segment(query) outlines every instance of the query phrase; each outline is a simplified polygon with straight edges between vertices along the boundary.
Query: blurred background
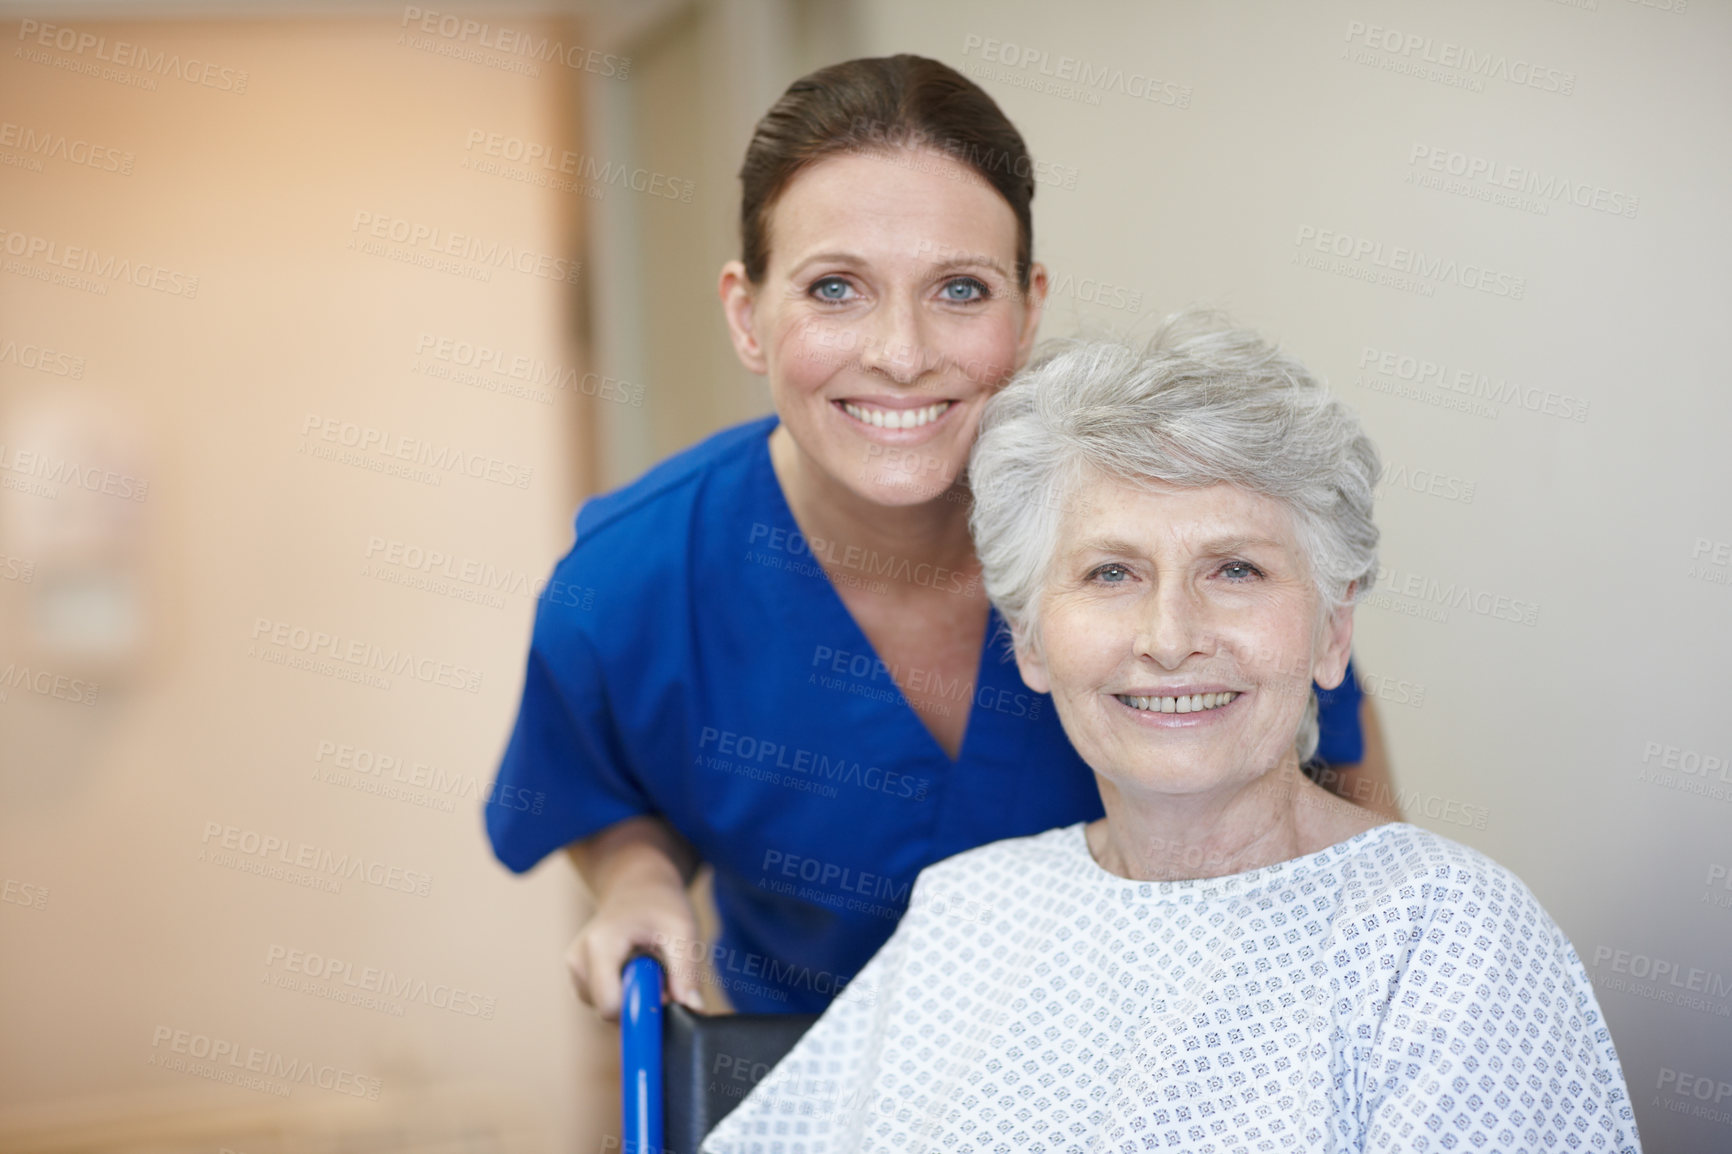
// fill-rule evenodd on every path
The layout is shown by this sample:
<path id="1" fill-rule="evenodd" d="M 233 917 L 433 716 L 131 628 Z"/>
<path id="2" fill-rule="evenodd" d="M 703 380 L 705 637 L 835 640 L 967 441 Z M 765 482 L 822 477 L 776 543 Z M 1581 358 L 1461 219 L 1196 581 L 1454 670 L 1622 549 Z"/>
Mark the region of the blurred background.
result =
<path id="1" fill-rule="evenodd" d="M 1130 332 L 1191 301 L 1220 305 L 1279 339 L 1360 409 L 1386 457 L 1382 588 L 1359 610 L 1356 650 L 1387 730 L 1400 801 L 1411 820 L 1492 854 L 1526 880 L 1574 941 L 1606 1011 L 1649 1151 L 1732 1150 L 1732 398 L 1726 366 L 1711 355 L 1728 315 L 1732 7 L 1717 0 L 1334 0 L 1300 3 L 672 0 L 450 6 L 262 0 L 67 2 L 0 6 L 0 1151 L 617 1151 L 615 1034 L 576 1003 L 560 960 L 586 899 L 563 861 L 515 879 L 491 859 L 480 820 L 518 696 L 536 591 L 569 541 L 577 503 L 716 429 L 768 410 L 767 389 L 735 363 L 714 296 L 717 268 L 736 252 L 737 166 L 753 122 L 792 78 L 835 59 L 912 50 L 965 70 L 1008 111 L 1039 162 L 1034 248 L 1054 277 L 1044 334 Z"/>

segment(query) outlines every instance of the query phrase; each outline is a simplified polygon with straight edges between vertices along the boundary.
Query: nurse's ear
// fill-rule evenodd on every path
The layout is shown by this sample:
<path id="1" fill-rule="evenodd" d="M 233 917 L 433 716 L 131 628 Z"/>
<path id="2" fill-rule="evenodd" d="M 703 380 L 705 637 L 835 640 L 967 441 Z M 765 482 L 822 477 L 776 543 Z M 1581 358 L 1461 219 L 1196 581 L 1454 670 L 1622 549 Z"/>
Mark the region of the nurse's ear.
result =
<path id="1" fill-rule="evenodd" d="M 748 280 L 743 263 L 732 259 L 724 265 L 719 278 L 718 290 L 731 340 L 741 363 L 748 371 L 761 375 L 767 373 L 767 362 L 755 328 L 756 312 L 756 287 Z"/>
<path id="2" fill-rule="evenodd" d="M 1028 627 L 1024 625 L 1012 630 L 1013 652 L 1020 675 L 1025 685 L 1034 692 L 1044 694 L 1049 693 L 1051 688 L 1050 679 L 1044 658 L 1029 632 Z"/>
<path id="3" fill-rule="evenodd" d="M 1048 274 L 1043 264 L 1033 261 L 1030 267 L 1029 286 L 1023 297 L 1023 316 L 1018 338 L 1015 367 L 1020 370 L 1027 361 L 1034 346 L 1047 297 L 1049 285 Z"/>

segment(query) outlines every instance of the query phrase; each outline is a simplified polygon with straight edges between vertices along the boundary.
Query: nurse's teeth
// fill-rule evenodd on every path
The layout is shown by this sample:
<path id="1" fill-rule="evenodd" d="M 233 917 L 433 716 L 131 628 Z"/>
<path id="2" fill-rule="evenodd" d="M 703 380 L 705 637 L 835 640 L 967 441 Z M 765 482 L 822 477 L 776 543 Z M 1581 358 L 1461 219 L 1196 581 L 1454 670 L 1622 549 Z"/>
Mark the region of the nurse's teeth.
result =
<path id="1" fill-rule="evenodd" d="M 1239 695 L 1235 692 L 1216 693 L 1161 697 L 1137 696 L 1119 696 L 1119 700 L 1135 709 L 1168 713 L 1186 713 L 1208 711 L 1228 704 Z"/>
<path id="2" fill-rule="evenodd" d="M 880 428 L 900 429 L 917 428 L 929 423 L 943 414 L 953 402 L 945 401 L 921 408 L 894 410 L 872 407 L 866 407 L 843 401 L 842 406 L 847 413 L 856 419 Z"/>

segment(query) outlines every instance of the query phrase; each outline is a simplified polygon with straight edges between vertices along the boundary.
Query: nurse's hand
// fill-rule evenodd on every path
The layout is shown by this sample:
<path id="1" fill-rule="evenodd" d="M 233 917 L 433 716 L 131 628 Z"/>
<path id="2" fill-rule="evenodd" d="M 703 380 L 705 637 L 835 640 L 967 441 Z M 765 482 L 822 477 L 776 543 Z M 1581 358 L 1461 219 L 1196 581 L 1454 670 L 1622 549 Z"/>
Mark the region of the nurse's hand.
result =
<path id="1" fill-rule="evenodd" d="M 689 845 L 661 819 L 646 816 L 627 819 L 567 848 L 568 853 L 596 897 L 596 910 L 564 954 L 578 997 L 608 1020 L 617 1020 L 621 1007 L 621 968 L 634 950 L 644 948 L 660 957 L 671 998 L 698 1012 L 704 1007 L 699 987 L 701 962 L 692 962 L 689 944 L 702 941 L 687 886 L 698 862 Z"/>

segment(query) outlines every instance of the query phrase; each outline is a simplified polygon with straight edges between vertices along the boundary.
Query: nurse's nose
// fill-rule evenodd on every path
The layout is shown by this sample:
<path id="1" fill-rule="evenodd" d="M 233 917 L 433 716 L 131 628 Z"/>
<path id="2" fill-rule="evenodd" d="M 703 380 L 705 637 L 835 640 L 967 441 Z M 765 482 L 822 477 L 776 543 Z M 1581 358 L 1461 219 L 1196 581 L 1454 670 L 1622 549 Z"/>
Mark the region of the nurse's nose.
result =
<path id="1" fill-rule="evenodd" d="M 919 307 L 911 295 L 892 294 L 873 314 L 862 352 L 861 365 L 868 370 L 881 374 L 897 384 L 911 385 L 927 372 L 928 362 Z"/>

